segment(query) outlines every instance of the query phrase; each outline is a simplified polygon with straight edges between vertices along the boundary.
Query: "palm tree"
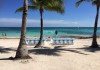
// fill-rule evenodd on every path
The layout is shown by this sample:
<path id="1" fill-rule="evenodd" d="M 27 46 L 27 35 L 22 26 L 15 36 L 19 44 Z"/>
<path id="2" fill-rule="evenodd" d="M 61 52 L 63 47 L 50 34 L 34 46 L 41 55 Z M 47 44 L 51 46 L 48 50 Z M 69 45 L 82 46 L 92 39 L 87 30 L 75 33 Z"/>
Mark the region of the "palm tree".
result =
<path id="1" fill-rule="evenodd" d="M 97 33 L 96 35 L 97 31 L 98 22 L 99 14 L 99 10 L 100 4 L 100 0 L 78 0 L 80 1 L 76 2 L 76 6 L 78 6 L 83 2 L 85 1 L 90 2 L 94 5 L 96 6 L 96 12 L 97 10 L 96 14 L 94 27 L 93 37 L 92 44 L 90 47 L 94 48 L 98 48 L 97 39 Z"/>
<path id="2" fill-rule="evenodd" d="M 57 1 L 51 0 L 53 1 L 50 0 L 49 2 L 47 1 L 46 3 L 46 0 L 44 4 L 44 1 L 41 1 L 37 0 L 37 3 L 35 0 L 35 4 L 36 2 L 38 7 L 38 3 L 39 5 L 41 7 L 38 8 L 40 12 L 40 14 L 41 20 L 40 18 L 41 22 L 41 26 L 40 35 L 40 39 L 38 43 L 35 47 L 36 48 L 40 47 L 43 37 L 43 13 L 44 9 L 47 10 L 52 11 L 50 10 L 55 11 L 62 13 L 63 13 L 63 10 L 61 6 L 59 6 L 57 5 L 56 7 L 54 3 L 58 3 Z M 49 3 L 51 3 L 51 5 L 47 4 Z M 60 0 L 59 2 L 62 3 Z M 61 9 L 59 8 L 61 7 Z M 50 1 L 51 1 L 52 2 L 50 2 Z M 39 3 L 40 3 L 41 4 L 39 4 Z M 59 9 L 60 9 L 60 10 L 59 11 Z"/>
<path id="3" fill-rule="evenodd" d="M 39 20 L 41 21 L 40 26 L 41 24 L 40 33 L 40 39 L 38 43 L 35 47 L 36 48 L 40 47 L 43 37 L 43 14 L 44 10 L 51 11 L 55 11 L 62 14 L 63 12 L 64 14 L 64 9 L 63 0 L 30 0 L 31 4 L 27 7 L 29 7 L 29 9 L 34 10 L 39 10 L 41 19 Z M 23 10 L 22 6 L 21 8 L 20 8 L 16 11 L 19 12 Z"/>
<path id="4" fill-rule="evenodd" d="M 27 59 L 32 58 L 28 55 L 28 51 L 27 46 L 25 41 L 26 35 L 26 25 L 27 15 L 28 11 L 27 13 L 28 9 L 28 4 L 27 0 L 24 0 L 23 13 L 22 19 L 22 23 L 21 36 L 18 48 L 16 54 L 15 59 Z"/>

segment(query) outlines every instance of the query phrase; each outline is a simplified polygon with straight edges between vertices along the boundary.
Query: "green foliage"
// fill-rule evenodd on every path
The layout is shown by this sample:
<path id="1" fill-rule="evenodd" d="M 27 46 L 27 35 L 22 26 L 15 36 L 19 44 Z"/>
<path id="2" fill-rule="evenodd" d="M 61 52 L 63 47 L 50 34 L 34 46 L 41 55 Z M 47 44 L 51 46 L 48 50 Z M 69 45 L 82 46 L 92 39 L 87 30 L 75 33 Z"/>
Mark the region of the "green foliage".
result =
<path id="1" fill-rule="evenodd" d="M 94 5 L 100 6 L 100 0 L 95 0 L 91 3 Z"/>
<path id="2" fill-rule="evenodd" d="M 28 9 L 31 10 L 41 10 L 39 9 L 50 11 L 55 11 L 62 14 L 63 12 L 64 14 L 64 4 L 63 0 L 29 0 L 29 4 Z M 22 7 L 18 9 L 17 8 L 16 12 L 20 12 L 23 11 L 23 7 Z"/>
<path id="3" fill-rule="evenodd" d="M 89 2 L 93 4 L 93 5 L 100 6 L 100 0 L 78 0 L 80 1 L 76 2 L 76 6 L 79 6 L 81 3 L 85 2 Z"/>
<path id="4" fill-rule="evenodd" d="M 78 0 L 80 1 L 76 2 L 76 6 L 78 6 L 83 2 L 86 0 Z"/>
<path id="5" fill-rule="evenodd" d="M 59 13 L 64 13 L 64 5 L 63 0 L 30 0 L 32 6 L 36 6 L 38 9 L 43 9 L 44 11 L 44 9 L 48 11 L 57 11 Z M 33 10 L 34 10 L 34 9 L 33 8 Z"/>

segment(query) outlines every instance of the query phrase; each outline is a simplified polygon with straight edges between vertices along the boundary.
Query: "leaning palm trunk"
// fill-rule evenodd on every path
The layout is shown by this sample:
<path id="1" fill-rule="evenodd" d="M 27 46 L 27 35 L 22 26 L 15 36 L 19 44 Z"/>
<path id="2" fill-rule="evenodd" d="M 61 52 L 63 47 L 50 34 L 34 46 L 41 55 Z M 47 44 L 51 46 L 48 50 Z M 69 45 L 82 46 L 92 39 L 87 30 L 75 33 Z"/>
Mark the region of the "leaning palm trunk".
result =
<path id="1" fill-rule="evenodd" d="M 38 43 L 34 48 L 39 48 L 41 46 L 43 37 L 43 20 L 42 16 L 43 12 L 43 9 L 40 9 L 40 14 L 41 18 L 40 22 L 41 20 L 41 24 L 40 35 L 40 39 Z"/>
<path id="2" fill-rule="evenodd" d="M 31 57 L 28 55 L 28 51 L 27 46 L 25 41 L 26 35 L 26 25 L 27 15 L 28 11 L 27 13 L 28 9 L 27 0 L 24 0 L 24 8 L 23 12 L 22 23 L 21 36 L 20 41 L 16 54 L 15 58 L 18 59 L 27 59 Z"/>
<path id="3" fill-rule="evenodd" d="M 98 22 L 99 14 L 99 6 L 97 6 L 97 12 L 95 20 L 94 29 L 93 38 L 91 47 L 96 48 L 98 47 L 97 40 L 97 33 L 96 35 L 97 31 Z"/>

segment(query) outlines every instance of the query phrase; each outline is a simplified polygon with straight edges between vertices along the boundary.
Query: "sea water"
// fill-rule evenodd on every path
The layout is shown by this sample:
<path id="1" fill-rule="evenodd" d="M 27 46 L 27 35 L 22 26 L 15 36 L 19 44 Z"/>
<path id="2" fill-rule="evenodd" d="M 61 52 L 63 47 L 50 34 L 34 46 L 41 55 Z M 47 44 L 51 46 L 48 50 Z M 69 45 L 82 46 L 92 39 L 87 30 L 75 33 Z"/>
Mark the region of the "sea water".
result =
<path id="1" fill-rule="evenodd" d="M 55 36 L 55 31 L 57 31 L 58 32 L 57 37 L 70 36 L 83 36 L 87 37 L 88 36 L 92 36 L 93 34 L 93 27 L 44 27 L 43 32 L 44 30 L 43 35 L 44 37 L 53 36 Z M 6 34 L 8 38 L 9 37 L 18 37 L 19 39 L 21 32 L 21 27 L 0 27 L 0 37 L 3 37 L 1 36 Z M 27 27 L 26 30 L 27 28 L 26 33 L 26 37 L 39 37 L 40 35 L 40 28 L 38 27 Z M 97 36 L 100 36 L 100 27 L 98 27 L 97 34 Z"/>

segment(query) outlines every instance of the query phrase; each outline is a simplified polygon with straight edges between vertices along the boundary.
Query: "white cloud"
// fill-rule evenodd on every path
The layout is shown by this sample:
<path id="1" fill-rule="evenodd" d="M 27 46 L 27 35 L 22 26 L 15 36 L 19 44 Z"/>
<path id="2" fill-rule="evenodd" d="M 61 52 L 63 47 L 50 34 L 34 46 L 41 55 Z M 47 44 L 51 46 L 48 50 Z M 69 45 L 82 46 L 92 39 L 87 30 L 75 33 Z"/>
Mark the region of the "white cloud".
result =
<path id="1" fill-rule="evenodd" d="M 21 23 L 22 19 L 17 18 L 19 19 L 15 18 L 0 18 L 0 22 L 7 23 Z M 54 24 L 58 23 L 57 24 L 65 22 L 64 20 L 44 20 L 44 23 L 51 23 L 49 24 L 56 23 Z M 28 19 L 27 22 L 30 23 L 39 23 L 40 21 L 41 20 L 32 19 Z"/>
<path id="2" fill-rule="evenodd" d="M 59 26 L 57 27 L 62 26 L 66 26 L 64 27 L 68 26 L 72 26 L 73 23 L 73 26 L 77 25 L 79 23 L 77 21 L 73 22 L 75 21 L 71 21 L 61 20 L 44 20 L 44 26 Z M 0 23 L 4 23 L 2 24 L 0 24 L 0 26 L 4 25 L 4 26 L 8 25 L 13 26 L 20 26 L 22 21 L 22 19 L 16 18 L 0 18 Z M 28 19 L 27 22 L 27 26 L 40 26 L 39 22 L 40 24 L 40 22 L 39 18 L 38 20 L 36 19 Z"/>
<path id="3" fill-rule="evenodd" d="M 0 22 L 5 23 L 17 23 L 21 22 L 21 19 L 11 18 L 0 18 Z"/>
<path id="4" fill-rule="evenodd" d="M 79 23 L 76 21 L 74 22 L 71 23 L 78 25 L 77 24 Z"/>

